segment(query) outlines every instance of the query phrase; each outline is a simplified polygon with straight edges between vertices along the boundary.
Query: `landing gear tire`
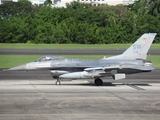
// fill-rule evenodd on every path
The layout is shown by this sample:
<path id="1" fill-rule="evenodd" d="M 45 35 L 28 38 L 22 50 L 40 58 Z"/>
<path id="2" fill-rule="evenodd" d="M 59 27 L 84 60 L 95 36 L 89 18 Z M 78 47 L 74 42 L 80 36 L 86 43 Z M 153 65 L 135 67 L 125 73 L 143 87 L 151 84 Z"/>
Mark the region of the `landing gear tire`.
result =
<path id="1" fill-rule="evenodd" d="M 95 79 L 94 83 L 98 86 L 102 86 L 103 85 L 103 81 L 101 79 L 97 78 L 98 79 Z"/>
<path id="2" fill-rule="evenodd" d="M 57 79 L 57 82 L 56 80 L 55 85 L 60 85 L 61 83 L 59 79 Z"/>

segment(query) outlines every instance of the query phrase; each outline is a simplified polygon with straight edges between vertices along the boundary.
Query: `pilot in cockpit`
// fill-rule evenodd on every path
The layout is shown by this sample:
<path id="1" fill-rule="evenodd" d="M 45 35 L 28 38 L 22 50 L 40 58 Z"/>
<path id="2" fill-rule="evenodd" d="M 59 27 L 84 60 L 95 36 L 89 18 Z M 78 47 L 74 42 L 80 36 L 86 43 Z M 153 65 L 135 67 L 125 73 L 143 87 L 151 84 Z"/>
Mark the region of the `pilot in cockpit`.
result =
<path id="1" fill-rule="evenodd" d="M 43 57 L 41 60 L 41 62 L 46 61 L 51 61 L 51 58 L 49 57 Z"/>
<path id="2" fill-rule="evenodd" d="M 64 57 L 51 56 L 44 56 L 34 61 L 35 62 L 42 62 L 55 60 L 62 59 Z"/>
<path id="3" fill-rule="evenodd" d="M 53 58 L 49 56 L 44 56 L 35 61 L 36 62 L 40 62 L 51 61 Z"/>

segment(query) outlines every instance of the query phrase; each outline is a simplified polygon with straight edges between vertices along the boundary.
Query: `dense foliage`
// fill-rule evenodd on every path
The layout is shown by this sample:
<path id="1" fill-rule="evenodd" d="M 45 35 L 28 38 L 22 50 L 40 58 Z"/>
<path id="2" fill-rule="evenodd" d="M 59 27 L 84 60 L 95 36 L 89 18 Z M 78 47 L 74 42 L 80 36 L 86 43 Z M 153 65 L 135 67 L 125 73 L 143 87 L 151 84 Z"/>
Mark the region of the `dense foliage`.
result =
<path id="1" fill-rule="evenodd" d="M 158 33 L 155 41 L 156 43 L 160 42 L 160 0 L 143 0 L 137 1 L 133 4 L 127 6 L 123 5 L 111 6 L 107 5 L 101 6 L 93 6 L 90 4 L 75 2 L 68 4 L 66 8 L 55 8 L 51 6 L 50 0 L 47 0 L 44 5 L 32 5 L 30 1 L 25 0 L 21 0 L 18 2 L 7 2 L 1 5 L 0 6 L 0 43 L 69 43 L 92 44 L 98 44 L 121 43 L 130 43 L 134 41 L 138 37 L 147 32 L 154 33 Z"/>

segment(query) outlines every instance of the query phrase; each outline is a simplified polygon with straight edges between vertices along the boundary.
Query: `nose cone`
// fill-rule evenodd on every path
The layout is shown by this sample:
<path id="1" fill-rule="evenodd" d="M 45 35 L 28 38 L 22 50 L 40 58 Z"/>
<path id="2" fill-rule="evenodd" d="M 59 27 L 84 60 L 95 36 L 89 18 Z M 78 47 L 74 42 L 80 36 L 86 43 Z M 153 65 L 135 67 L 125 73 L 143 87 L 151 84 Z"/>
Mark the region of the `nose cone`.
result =
<path id="1" fill-rule="evenodd" d="M 9 70 L 28 70 L 26 68 L 26 64 L 18 66 L 8 69 Z"/>

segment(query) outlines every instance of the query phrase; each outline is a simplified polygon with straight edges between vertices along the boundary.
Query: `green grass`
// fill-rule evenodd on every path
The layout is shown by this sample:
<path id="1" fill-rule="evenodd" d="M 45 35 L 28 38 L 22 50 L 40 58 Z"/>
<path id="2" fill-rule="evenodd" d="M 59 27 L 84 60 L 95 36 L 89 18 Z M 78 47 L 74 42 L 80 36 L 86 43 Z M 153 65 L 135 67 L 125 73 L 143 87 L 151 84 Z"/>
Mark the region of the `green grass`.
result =
<path id="1" fill-rule="evenodd" d="M 148 56 L 147 59 L 148 60 L 150 60 L 155 68 L 158 69 L 160 69 L 160 56 L 158 55 L 150 55 L 152 56 Z"/>
<path id="2" fill-rule="evenodd" d="M 8 68 L 23 64 L 28 63 L 26 62 L 31 62 L 40 57 L 41 56 L 35 55 L 0 55 L 0 68 Z"/>
<path id="3" fill-rule="evenodd" d="M 40 57 L 42 56 L 40 55 L 0 55 L 0 68 L 8 68 L 23 64 L 34 61 L 35 60 L 39 58 Z M 103 55 L 63 55 L 63 57 L 73 58 L 88 59 L 102 59 L 103 57 Z M 146 59 L 152 61 L 153 65 L 156 69 L 160 69 L 160 56 L 156 55 L 150 55 L 152 56 L 148 56 L 148 59 Z"/>
<path id="4" fill-rule="evenodd" d="M 131 44 L 90 44 L 92 45 L 88 44 L 19 44 L 21 43 L 14 44 L 10 44 L 0 43 L 0 48 L 40 48 L 38 49 L 42 48 L 51 49 L 57 48 L 62 49 L 76 49 L 74 48 L 83 49 L 124 49 L 128 48 Z M 154 49 L 160 49 L 160 44 L 152 44 L 151 48 Z"/>

